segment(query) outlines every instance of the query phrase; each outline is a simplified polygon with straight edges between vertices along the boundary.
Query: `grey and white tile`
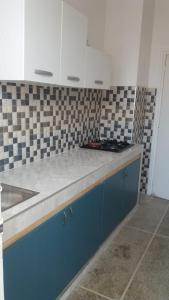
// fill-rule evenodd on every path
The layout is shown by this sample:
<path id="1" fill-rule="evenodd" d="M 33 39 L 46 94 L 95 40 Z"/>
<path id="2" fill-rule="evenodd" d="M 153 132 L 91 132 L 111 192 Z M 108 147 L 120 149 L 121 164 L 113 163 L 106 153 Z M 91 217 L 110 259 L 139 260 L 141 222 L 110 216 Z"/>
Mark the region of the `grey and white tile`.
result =
<path id="1" fill-rule="evenodd" d="M 146 233 L 130 228 L 125 228 L 121 230 L 121 231 L 112 243 L 97 260 L 89 271 L 80 283 L 81 286 L 91 289 L 108 297 L 115 299 L 119 299 L 123 292 L 132 274 L 134 269 L 143 253 L 152 235 L 148 233 Z"/>
<path id="2" fill-rule="evenodd" d="M 150 197 L 144 199 L 134 215 L 129 221 L 127 225 L 135 227 L 144 230 L 148 231 L 153 233 L 156 229 L 164 213 L 168 206 L 168 201 L 164 200 L 162 200 L 159 198 Z"/>
<path id="3" fill-rule="evenodd" d="M 135 104 L 133 126 L 133 130 L 132 141 L 133 143 L 142 144 L 144 132 L 144 124 L 145 114 L 146 96 L 146 88 L 141 87 L 137 87 L 136 93 Z"/>
<path id="4" fill-rule="evenodd" d="M 73 149 L 83 142 L 99 137 L 100 115 L 100 110 L 102 95 L 102 91 L 98 90 L 80 89 L 67 88 L 63 87 L 45 86 L 40 86 L 17 83 L 6 83 L 4 82 L 0 84 L 0 172 L 20 166 L 44 158 L 52 156 L 65 151 Z"/>
<path id="5" fill-rule="evenodd" d="M 74 289 L 70 294 L 65 300 L 106 300 L 106 298 L 96 294 L 93 292 L 87 291 L 82 288 L 79 287 L 79 288 Z"/>
<path id="6" fill-rule="evenodd" d="M 169 209 L 160 227 L 158 231 L 158 235 L 159 234 L 163 235 L 169 238 Z"/>
<path id="7" fill-rule="evenodd" d="M 120 141 L 126 140 L 131 143 L 143 143 L 144 149 L 141 183 L 141 191 L 145 193 L 147 192 L 148 177 L 153 129 L 154 114 L 156 98 L 156 89 L 148 89 L 141 87 L 122 86 L 114 87 L 109 91 L 94 90 L 86 89 L 76 89 L 63 87 L 47 86 L 38 86 L 35 84 L 28 84 L 12 82 L 4 82 L 0 84 L 0 172 L 20 166 L 44 158 L 52 156 L 65 151 L 73 149 L 83 142 L 99 138 L 107 138 L 116 139 Z"/>
<path id="8" fill-rule="evenodd" d="M 156 101 L 156 97 L 157 91 L 156 89 L 147 89 L 146 93 L 145 106 L 144 128 L 144 130 L 142 143 L 144 147 L 143 156 L 143 160 L 141 176 L 141 191 L 145 193 L 147 193 L 148 179 L 149 175 L 149 171 L 151 155 L 152 138 L 153 134 L 154 120 Z"/>
<path id="9" fill-rule="evenodd" d="M 168 239 L 164 239 L 157 236 L 153 241 L 135 277 L 124 298 L 124 300 L 165 300 L 169 300 L 169 243 Z"/>
<path id="10" fill-rule="evenodd" d="M 101 139 L 116 139 L 120 141 L 126 140 L 131 143 L 132 139 L 133 125 L 135 101 L 136 88 L 129 86 L 123 87 L 125 86 L 117 86 L 119 87 L 114 87 L 109 91 L 105 91 L 103 96 L 101 109 L 100 130 L 100 135 Z"/>
<path id="11" fill-rule="evenodd" d="M 129 87 L 120 86 L 118 87 L 114 87 L 109 91 L 104 91 L 103 95 L 101 108 L 100 131 L 100 137 L 103 139 L 109 138 L 110 139 L 117 139 L 118 141 L 122 141 L 126 140 L 130 143 L 140 143 L 144 145 L 143 162 L 141 176 L 141 183 L 140 187 L 142 193 L 147 193 L 148 180 L 150 161 L 151 149 L 153 130 L 155 108 L 156 100 L 156 96 L 157 90 L 143 87 Z"/>

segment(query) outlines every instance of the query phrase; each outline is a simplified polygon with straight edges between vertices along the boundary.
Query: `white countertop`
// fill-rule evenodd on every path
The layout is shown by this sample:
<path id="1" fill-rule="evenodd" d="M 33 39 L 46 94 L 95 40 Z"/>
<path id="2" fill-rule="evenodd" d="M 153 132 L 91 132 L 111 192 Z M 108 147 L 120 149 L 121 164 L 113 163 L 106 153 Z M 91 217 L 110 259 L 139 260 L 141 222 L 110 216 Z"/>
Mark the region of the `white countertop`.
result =
<path id="1" fill-rule="evenodd" d="M 3 212 L 3 221 L 8 223 L 9 226 L 4 227 L 6 236 L 6 239 L 12 235 L 7 232 L 11 223 L 14 225 L 14 219 L 24 212 L 28 213 L 29 209 L 31 214 L 31 222 L 36 221 L 40 217 L 41 217 L 63 203 L 67 199 L 82 191 L 91 185 L 99 179 L 116 168 L 142 153 L 142 146 L 137 145 L 121 153 L 114 153 L 94 150 L 80 149 L 57 155 L 54 157 L 42 160 L 14 169 L 0 173 L 0 182 L 39 192 L 39 194 Z M 35 213 L 31 208 L 36 207 L 39 203 L 43 204 L 37 209 L 42 212 L 35 217 Z M 24 225 L 22 221 L 18 222 L 22 225 L 22 229 L 30 223 L 25 220 Z M 15 226 L 15 233 L 17 233 L 19 224 Z M 32 212 L 35 218 L 32 220 Z"/>

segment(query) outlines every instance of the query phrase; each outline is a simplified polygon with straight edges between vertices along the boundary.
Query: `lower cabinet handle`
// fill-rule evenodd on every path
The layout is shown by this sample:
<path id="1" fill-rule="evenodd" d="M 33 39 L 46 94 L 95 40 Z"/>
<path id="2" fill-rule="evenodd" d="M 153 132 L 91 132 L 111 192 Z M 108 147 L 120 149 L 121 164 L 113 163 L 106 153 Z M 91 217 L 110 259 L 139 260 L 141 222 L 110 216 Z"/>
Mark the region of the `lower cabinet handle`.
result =
<path id="1" fill-rule="evenodd" d="M 69 211 L 71 215 L 73 215 L 73 211 L 72 207 L 69 207 Z"/>
<path id="2" fill-rule="evenodd" d="M 125 170 L 124 175 L 125 178 L 128 177 L 128 172 L 126 171 Z"/>
<path id="3" fill-rule="evenodd" d="M 75 76 L 69 76 L 66 78 L 70 81 L 79 82 L 80 80 L 80 78 Z"/>
<path id="4" fill-rule="evenodd" d="M 100 80 L 95 80 L 95 84 L 99 85 L 103 85 L 104 82 Z"/>
<path id="5" fill-rule="evenodd" d="M 52 77 L 53 75 L 53 73 L 51 72 L 39 69 L 35 69 L 35 74 L 38 75 Z"/>
<path id="6" fill-rule="evenodd" d="M 63 224 L 66 225 L 67 221 L 67 214 L 65 210 L 63 213 L 64 217 L 63 220 Z"/>

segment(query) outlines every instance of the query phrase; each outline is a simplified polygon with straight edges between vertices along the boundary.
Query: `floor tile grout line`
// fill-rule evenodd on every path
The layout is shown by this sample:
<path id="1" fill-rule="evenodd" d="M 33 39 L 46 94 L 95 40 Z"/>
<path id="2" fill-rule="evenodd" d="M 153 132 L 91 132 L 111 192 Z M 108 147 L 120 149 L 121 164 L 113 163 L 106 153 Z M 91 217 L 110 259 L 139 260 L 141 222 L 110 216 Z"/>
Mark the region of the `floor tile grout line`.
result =
<path id="1" fill-rule="evenodd" d="M 162 239 L 168 239 L 169 241 L 169 236 L 164 235 L 162 234 L 158 234 L 157 232 L 156 237 L 164 238 Z"/>
<path id="2" fill-rule="evenodd" d="M 115 239 L 123 228 L 124 228 L 128 221 L 128 220 L 132 218 L 136 211 L 136 209 L 135 207 L 124 220 L 115 230 L 115 231 L 111 233 L 111 234 L 102 245 L 95 254 L 94 256 L 80 272 L 77 276 L 76 278 L 69 287 L 62 295 L 61 299 L 63 300 L 67 300 L 70 294 L 76 287 L 80 287 L 80 283 L 82 280 L 82 279 L 88 272 L 92 267 L 94 263 L 94 261 L 95 263 L 103 252 L 104 254 L 105 249 L 107 249 L 111 244 L 115 242 Z M 120 300 L 118 299 L 113 299 L 109 298 L 108 300 Z M 105 297 L 103 294 L 102 297 Z"/>
<path id="3" fill-rule="evenodd" d="M 124 300 L 124 296 L 125 297 L 128 290 L 135 277 L 135 276 L 139 269 L 152 243 L 165 217 L 169 210 L 169 204 L 168 204 L 158 224 L 155 231 L 154 232 L 144 252 L 137 264 L 137 265 L 128 283 L 120 299 L 120 300 Z"/>
<path id="4" fill-rule="evenodd" d="M 108 300 L 117 300 L 113 298 L 111 298 L 109 297 L 97 292 L 97 291 L 87 288 L 83 286 L 79 285 L 80 288 L 84 290 L 94 294 Z"/>
<path id="5" fill-rule="evenodd" d="M 142 232 L 145 233 L 153 235 L 155 231 L 151 232 L 152 231 L 145 230 L 135 226 L 129 225 L 125 225 L 125 227 L 137 230 Z"/>
<path id="6" fill-rule="evenodd" d="M 147 253 L 148 250 L 151 245 L 152 242 L 155 237 L 155 236 L 159 236 L 159 234 L 157 234 L 159 228 L 169 209 L 169 205 L 168 203 L 166 208 L 159 222 L 156 227 L 155 231 L 153 232 L 147 231 L 143 229 L 139 228 L 135 226 L 130 225 L 124 224 L 123 228 L 127 227 L 128 228 L 132 228 L 141 232 L 143 232 L 152 235 L 152 236 L 146 248 L 146 249 L 138 262 L 136 266 L 135 272 L 134 272 L 130 278 L 126 288 L 125 289 L 122 295 L 119 299 L 111 298 L 102 294 L 98 293 L 98 292 L 83 286 L 83 285 L 78 284 L 76 287 L 78 287 L 89 292 L 99 296 L 105 299 L 110 300 L 121 300 L 125 299 L 121 297 L 125 297 L 128 290 L 132 282 L 135 277 L 136 274 L 139 269 L 142 262 L 144 258 Z M 62 298 L 66 300 L 67 298 L 68 297 L 64 298 Z M 164 236 L 164 238 L 169 238 L 165 236 Z M 124 294 L 125 290 L 127 292 Z M 140 261 L 140 265 L 139 263 Z M 138 265 L 138 269 L 137 267 Z"/>

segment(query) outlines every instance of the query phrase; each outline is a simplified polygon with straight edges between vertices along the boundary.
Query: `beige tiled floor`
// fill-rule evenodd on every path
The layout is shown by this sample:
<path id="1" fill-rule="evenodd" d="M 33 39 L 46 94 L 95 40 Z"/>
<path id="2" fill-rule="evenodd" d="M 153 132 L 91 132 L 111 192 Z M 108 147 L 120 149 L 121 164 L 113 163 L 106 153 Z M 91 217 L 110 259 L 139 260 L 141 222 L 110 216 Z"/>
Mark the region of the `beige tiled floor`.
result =
<path id="1" fill-rule="evenodd" d="M 108 247 L 97 256 L 87 273 L 82 277 L 80 282 L 70 294 L 64 299 L 71 300 L 102 300 L 106 299 L 113 300 L 169 300 L 169 202 L 154 197 L 144 199 L 134 215 L 126 225 L 121 230 L 117 236 L 109 243 Z"/>

